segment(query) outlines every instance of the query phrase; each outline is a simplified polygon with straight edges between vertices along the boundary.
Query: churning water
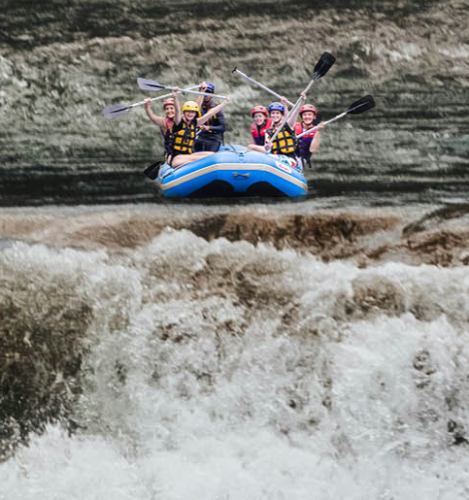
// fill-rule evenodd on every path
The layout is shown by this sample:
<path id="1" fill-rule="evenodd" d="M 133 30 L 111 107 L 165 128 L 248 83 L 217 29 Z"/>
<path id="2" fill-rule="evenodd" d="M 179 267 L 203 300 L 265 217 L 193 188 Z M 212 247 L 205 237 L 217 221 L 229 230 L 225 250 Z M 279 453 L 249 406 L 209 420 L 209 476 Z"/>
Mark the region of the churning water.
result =
<path id="1" fill-rule="evenodd" d="M 469 13 L 465 0 L 293 2 L 289 0 L 229 1 L 82 0 L 34 3 L 4 0 L 0 12 L 0 488 L 0 500 L 407 500 L 413 499 L 466 500 L 469 496 L 469 175 L 468 67 Z M 307 178 L 310 196 L 303 201 L 165 202 L 142 171 L 162 155 L 160 134 L 140 107 L 115 120 L 105 121 L 100 111 L 109 104 L 139 102 L 145 97 L 135 83 L 139 76 L 182 87 L 212 80 L 220 94 L 230 92 L 225 142 L 245 145 L 249 142 L 250 111 L 255 104 L 269 105 L 272 97 L 231 73 L 234 66 L 294 101 L 310 80 L 315 63 L 325 50 L 338 60 L 307 96 L 326 120 L 346 110 L 354 100 L 372 93 L 377 108 L 327 126 Z"/>
<path id="2" fill-rule="evenodd" d="M 162 209 L 143 205 L 125 208 L 71 209 L 60 218 L 52 210 L 11 210 L 0 219 L 5 239 L 0 257 L 2 366 L 3 462 L 0 466 L 0 499 L 190 499 L 404 499 L 416 497 L 462 500 L 469 494 L 469 463 L 467 431 L 469 412 L 469 275 L 464 263 L 469 256 L 455 241 L 467 227 L 465 217 L 447 218 L 442 228 L 443 210 L 431 216 L 420 208 L 401 216 L 393 209 L 345 211 L 318 210 L 309 218 L 294 205 L 287 214 L 274 206 L 231 209 L 212 207 Z M 447 234 L 447 253 L 432 246 Z M 424 263 L 438 254 L 448 267 Z"/>

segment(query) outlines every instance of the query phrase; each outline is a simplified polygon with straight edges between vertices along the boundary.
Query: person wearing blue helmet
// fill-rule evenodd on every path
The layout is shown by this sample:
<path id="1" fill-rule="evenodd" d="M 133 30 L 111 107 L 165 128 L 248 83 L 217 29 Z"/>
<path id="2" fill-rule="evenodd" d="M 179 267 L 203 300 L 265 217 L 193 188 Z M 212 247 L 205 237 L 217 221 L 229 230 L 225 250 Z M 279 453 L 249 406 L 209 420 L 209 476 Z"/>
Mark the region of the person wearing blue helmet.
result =
<path id="1" fill-rule="evenodd" d="M 266 131 L 266 136 L 265 149 L 267 153 L 278 154 L 282 154 L 296 159 L 296 147 L 297 149 L 296 135 L 294 129 L 295 124 L 299 112 L 300 106 L 297 107 L 288 120 L 273 142 L 270 140 L 274 135 L 277 129 L 279 128 L 288 112 L 287 101 L 283 96 L 280 103 L 275 101 L 268 108 L 270 117 L 272 120 L 272 127 Z M 304 92 L 301 94 L 303 103 L 306 99 L 306 95 Z"/>
<path id="2" fill-rule="evenodd" d="M 195 141 L 194 148 L 195 152 L 208 151 L 217 152 L 223 142 L 223 135 L 226 129 L 225 115 L 223 111 L 220 111 L 213 116 L 199 129 L 199 133 Z M 211 96 L 200 96 L 197 100 L 202 116 L 217 105 Z M 200 91 L 213 94 L 215 90 L 214 85 L 208 82 L 202 82 L 200 86 Z"/>

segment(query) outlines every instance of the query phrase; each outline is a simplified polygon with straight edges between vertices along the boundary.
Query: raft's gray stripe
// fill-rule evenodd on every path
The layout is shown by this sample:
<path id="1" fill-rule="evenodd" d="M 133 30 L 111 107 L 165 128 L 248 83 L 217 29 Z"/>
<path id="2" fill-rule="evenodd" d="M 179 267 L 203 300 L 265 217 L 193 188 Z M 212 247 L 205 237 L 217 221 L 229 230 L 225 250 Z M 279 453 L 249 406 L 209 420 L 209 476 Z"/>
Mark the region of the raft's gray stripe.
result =
<path id="1" fill-rule="evenodd" d="M 236 171 L 251 170 L 256 170 L 267 171 L 290 182 L 307 191 L 307 185 L 293 176 L 286 173 L 270 165 L 264 164 L 254 164 L 245 163 L 241 164 L 214 164 L 201 169 L 169 182 L 165 185 L 159 181 L 160 186 L 163 191 L 170 189 L 190 180 L 217 170 L 232 170 Z"/>

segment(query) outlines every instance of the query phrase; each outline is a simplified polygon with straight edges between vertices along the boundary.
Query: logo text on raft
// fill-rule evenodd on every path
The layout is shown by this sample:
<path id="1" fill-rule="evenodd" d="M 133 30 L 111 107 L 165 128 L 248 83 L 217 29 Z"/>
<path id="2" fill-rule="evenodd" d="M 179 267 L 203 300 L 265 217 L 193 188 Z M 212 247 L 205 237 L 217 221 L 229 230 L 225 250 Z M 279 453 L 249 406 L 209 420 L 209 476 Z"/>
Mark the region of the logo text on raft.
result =
<path id="1" fill-rule="evenodd" d="M 286 165 L 280 162 L 276 161 L 275 163 L 277 167 L 288 173 L 290 173 L 292 172 L 289 166 Z"/>

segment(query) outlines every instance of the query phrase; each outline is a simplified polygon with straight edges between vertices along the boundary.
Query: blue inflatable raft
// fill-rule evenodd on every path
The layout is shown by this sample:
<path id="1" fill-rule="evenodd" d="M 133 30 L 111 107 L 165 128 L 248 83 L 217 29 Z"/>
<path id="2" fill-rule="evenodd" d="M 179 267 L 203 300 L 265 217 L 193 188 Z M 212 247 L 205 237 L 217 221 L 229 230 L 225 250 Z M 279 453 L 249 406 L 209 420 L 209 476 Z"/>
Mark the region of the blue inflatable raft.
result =
<path id="1" fill-rule="evenodd" d="M 283 155 L 268 155 L 248 150 L 242 146 L 227 145 L 220 148 L 219 152 L 202 159 L 174 169 L 166 163 L 161 166 L 156 180 L 163 193 L 167 197 L 192 198 L 211 197 L 244 196 L 279 196 L 298 197 L 305 196 L 307 192 L 307 183 L 302 173 L 302 168 L 297 166 L 296 161 Z"/>

